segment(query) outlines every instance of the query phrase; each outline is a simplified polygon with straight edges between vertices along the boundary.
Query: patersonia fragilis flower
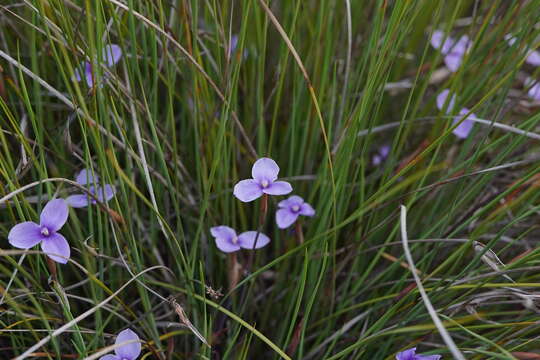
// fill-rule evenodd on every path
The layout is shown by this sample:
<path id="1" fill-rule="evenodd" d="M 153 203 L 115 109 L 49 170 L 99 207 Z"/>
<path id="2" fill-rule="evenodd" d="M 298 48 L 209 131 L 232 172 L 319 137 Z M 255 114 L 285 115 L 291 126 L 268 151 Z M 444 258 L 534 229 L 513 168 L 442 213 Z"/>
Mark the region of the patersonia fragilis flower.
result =
<path id="1" fill-rule="evenodd" d="M 428 356 L 416 355 L 416 348 L 413 348 L 406 350 L 397 354 L 396 356 L 396 360 L 437 360 L 441 359 L 441 355 L 430 355 Z"/>
<path id="2" fill-rule="evenodd" d="M 444 32 L 437 30 L 434 31 L 430 40 L 431 45 L 442 53 L 444 57 L 444 61 L 449 70 L 453 72 L 456 72 L 461 64 L 464 56 L 471 46 L 471 42 L 466 34 L 461 36 L 457 41 L 449 36 L 445 36 Z"/>
<path id="3" fill-rule="evenodd" d="M 239 250 L 242 248 L 252 250 L 255 244 L 255 249 L 261 248 L 267 245 L 271 241 L 265 234 L 255 231 L 250 231 L 244 232 L 239 235 L 238 236 L 235 230 L 227 226 L 217 226 L 210 229 L 212 235 L 215 239 L 217 247 L 223 252 L 228 253 L 234 252 Z"/>
<path id="4" fill-rule="evenodd" d="M 70 256 L 70 248 L 66 239 L 56 231 L 60 230 L 67 220 L 68 216 L 68 207 L 66 203 L 63 199 L 56 199 L 48 202 L 43 209 L 40 215 L 40 224 L 29 221 L 15 225 L 10 231 L 8 235 L 9 242 L 12 246 L 23 249 L 28 249 L 40 243 L 43 251 L 54 261 L 65 264 L 68 260 Z"/>
<path id="5" fill-rule="evenodd" d="M 474 122 L 468 119 L 475 119 L 477 118 L 475 114 L 470 114 L 468 118 L 464 120 L 452 131 L 457 137 L 462 139 L 467 138 L 474 124 Z M 449 94 L 449 90 L 445 89 L 438 95 L 436 100 L 437 106 L 440 110 L 445 110 L 446 114 L 450 114 L 454 108 L 456 96 L 452 95 L 446 107 L 444 106 L 447 100 Z M 459 111 L 459 115 L 462 117 L 468 114 L 470 110 L 464 107 Z M 454 124 L 462 119 L 461 118 L 452 120 Z"/>
<path id="6" fill-rule="evenodd" d="M 252 179 L 243 180 L 237 183 L 234 188 L 234 195 L 240 200 L 244 202 L 249 202 L 258 198 L 264 194 L 273 195 L 286 195 L 292 191 L 292 187 L 289 182 L 281 181 L 276 181 L 278 177 L 279 168 L 275 161 L 269 158 L 261 158 L 255 162 L 252 168 Z"/>
<path id="7" fill-rule="evenodd" d="M 115 65 L 120 59 L 122 55 L 121 48 L 118 45 L 112 44 L 107 45 L 103 48 L 102 61 L 107 67 L 111 67 Z M 79 67 L 80 68 L 75 69 L 74 76 L 75 80 L 79 82 L 84 78 L 88 86 L 88 87 L 92 88 L 94 85 L 94 76 L 92 67 L 92 63 L 88 61 L 84 61 Z"/>
<path id="8" fill-rule="evenodd" d="M 115 345 L 119 345 L 130 341 L 132 342 L 115 348 L 115 355 L 110 354 L 101 357 L 100 360 L 135 360 L 140 355 L 141 351 L 141 343 L 139 338 L 137 334 L 130 329 L 127 329 L 120 332 L 117 336 L 115 343 Z"/>
<path id="9" fill-rule="evenodd" d="M 87 190 L 92 194 L 101 202 L 107 202 L 114 196 L 115 192 L 114 186 L 109 184 L 102 186 L 97 185 L 100 177 L 92 175 L 92 172 L 88 169 L 83 169 L 76 177 L 76 182 L 82 185 L 90 185 Z M 88 206 L 90 204 L 95 204 L 96 200 L 92 198 L 87 194 L 76 194 L 68 197 L 66 200 L 69 205 L 76 208 L 80 208 Z"/>
<path id="10" fill-rule="evenodd" d="M 391 149 L 389 145 L 385 145 L 381 146 L 377 149 L 377 153 L 373 155 L 372 159 L 372 163 L 375 167 L 381 164 L 387 158 L 389 154 Z"/>
<path id="11" fill-rule="evenodd" d="M 297 219 L 299 215 L 308 216 L 315 216 L 315 210 L 299 196 L 293 195 L 287 199 L 279 202 L 278 205 L 279 208 L 276 212 L 276 222 L 279 228 L 284 229 L 292 225 Z"/>

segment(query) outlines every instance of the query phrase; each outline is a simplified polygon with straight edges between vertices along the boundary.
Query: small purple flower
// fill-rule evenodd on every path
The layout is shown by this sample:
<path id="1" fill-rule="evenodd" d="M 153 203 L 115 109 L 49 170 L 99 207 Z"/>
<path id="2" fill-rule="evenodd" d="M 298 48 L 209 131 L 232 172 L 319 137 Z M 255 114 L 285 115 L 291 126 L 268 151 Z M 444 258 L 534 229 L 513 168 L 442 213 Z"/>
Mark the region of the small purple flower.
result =
<path id="1" fill-rule="evenodd" d="M 234 188 L 234 195 L 243 202 L 249 202 L 258 198 L 264 194 L 273 195 L 286 195 L 292 191 L 292 187 L 289 182 L 281 181 L 276 181 L 278 177 L 279 168 L 275 161 L 269 158 L 259 158 L 254 164 L 252 168 L 252 179 L 243 180 L 237 183 Z"/>
<path id="2" fill-rule="evenodd" d="M 111 67 L 115 65 L 121 59 L 122 53 L 120 46 L 114 44 L 107 45 L 103 48 L 102 61 L 107 67 Z M 92 88 L 94 85 L 94 76 L 91 62 L 85 61 L 74 71 L 74 78 L 78 83 L 84 78 L 89 88 Z"/>
<path id="3" fill-rule="evenodd" d="M 100 202 L 107 202 L 115 195 L 115 189 L 113 185 L 107 184 L 103 186 L 98 186 L 99 176 L 93 176 L 91 171 L 88 169 L 83 169 L 76 177 L 75 181 L 81 185 L 89 185 L 88 189 L 91 194 L 95 195 Z M 80 208 L 85 207 L 91 204 L 96 204 L 96 200 L 92 198 L 87 194 L 76 194 L 68 197 L 66 200 L 69 205 L 76 208 Z"/>
<path id="4" fill-rule="evenodd" d="M 271 241 L 265 234 L 255 231 L 250 231 L 244 232 L 239 235 L 237 235 L 235 230 L 227 226 L 217 226 L 210 229 L 212 235 L 215 239 L 217 247 L 222 251 L 226 253 L 236 252 L 242 248 L 252 250 L 255 244 L 255 240 L 257 239 L 255 249 L 261 248 L 267 245 Z"/>
<path id="5" fill-rule="evenodd" d="M 375 167 L 381 164 L 387 158 L 389 154 L 391 149 L 389 145 L 382 145 L 384 146 L 380 146 L 377 150 L 377 152 L 372 158 L 372 163 Z"/>
<path id="6" fill-rule="evenodd" d="M 434 31 L 430 40 L 431 45 L 436 49 L 438 49 L 444 56 L 444 61 L 448 69 L 453 72 L 456 72 L 461 64 L 464 56 L 471 47 L 472 43 L 466 34 L 462 36 L 457 40 L 449 36 L 445 36 L 444 32 L 437 30 Z"/>
<path id="7" fill-rule="evenodd" d="M 9 244 L 17 248 L 28 249 L 40 243 L 43 252 L 53 260 L 63 264 L 67 263 L 70 256 L 70 248 L 66 239 L 58 232 L 66 222 L 68 217 L 68 207 L 66 203 L 63 199 L 56 199 L 48 202 L 43 209 L 40 215 L 40 225 L 30 221 L 24 222 L 16 225 L 11 229 L 8 235 Z"/>
<path id="8" fill-rule="evenodd" d="M 534 100 L 539 101 L 540 101 L 540 82 L 539 82 L 532 78 L 528 77 L 527 77 L 524 84 L 525 87 L 528 88 L 528 96 Z"/>
<path id="9" fill-rule="evenodd" d="M 137 334 L 130 329 L 127 329 L 120 332 L 117 336 L 115 343 L 117 345 L 131 341 L 131 343 L 119 346 L 114 350 L 116 355 L 109 354 L 101 357 L 100 360 L 135 360 L 140 355 L 141 351 L 141 344 L 140 339 Z"/>
<path id="10" fill-rule="evenodd" d="M 527 55 L 525 62 L 526 62 L 534 66 L 540 66 L 540 52 L 535 50 L 530 50 Z M 511 47 L 512 46 L 516 43 L 517 40 L 518 39 L 510 34 L 506 34 L 508 35 L 505 35 L 505 39 L 508 43 Z"/>
<path id="11" fill-rule="evenodd" d="M 439 110 L 445 110 L 446 114 L 451 114 L 452 110 L 455 105 L 456 96 L 452 95 L 446 107 L 444 106 L 447 100 L 449 94 L 449 90 L 445 89 L 438 95 L 436 100 L 437 106 Z M 467 138 L 472 129 L 474 122 L 468 119 L 465 119 L 452 131 L 457 137 L 462 139 Z M 464 107 L 459 111 L 459 115 L 464 116 L 469 113 L 469 109 Z M 476 114 L 470 114 L 469 118 L 473 119 L 477 119 Z M 454 119 L 452 124 L 454 124 L 462 119 Z"/>
<path id="12" fill-rule="evenodd" d="M 397 354 L 396 356 L 396 360 L 437 360 L 441 359 L 441 355 L 432 355 L 428 356 L 416 355 L 416 348 L 413 348 L 406 350 Z"/>
<path id="13" fill-rule="evenodd" d="M 276 212 L 276 222 L 279 228 L 282 229 L 288 228 L 290 226 L 296 221 L 299 215 L 307 216 L 311 217 L 315 215 L 315 210 L 299 196 L 293 195 L 287 199 L 279 202 L 278 205 L 279 208 Z"/>

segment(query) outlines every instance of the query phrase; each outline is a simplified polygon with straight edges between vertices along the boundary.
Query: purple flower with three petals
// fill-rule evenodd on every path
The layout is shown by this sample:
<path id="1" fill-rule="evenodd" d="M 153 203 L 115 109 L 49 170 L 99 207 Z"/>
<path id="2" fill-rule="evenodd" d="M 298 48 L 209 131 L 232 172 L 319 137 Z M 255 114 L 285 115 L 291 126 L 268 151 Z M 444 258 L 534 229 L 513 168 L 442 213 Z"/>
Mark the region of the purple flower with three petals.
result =
<path id="1" fill-rule="evenodd" d="M 238 236 L 235 230 L 227 226 L 217 226 L 210 229 L 212 235 L 215 239 L 217 247 L 222 251 L 226 253 L 236 252 L 242 248 L 249 250 L 262 248 L 270 242 L 270 238 L 264 234 L 256 231 L 250 231 L 244 232 L 239 235 Z"/>
<path id="2" fill-rule="evenodd" d="M 40 243 L 43 252 L 54 261 L 64 264 L 67 263 L 70 256 L 70 248 L 66 239 L 58 232 L 66 222 L 68 217 L 68 207 L 66 203 L 63 199 L 56 199 L 48 202 L 43 209 L 40 215 L 40 223 L 38 224 L 31 221 L 24 222 L 16 225 L 11 229 L 8 235 L 9 244 L 17 248 L 28 249 Z"/>
<path id="3" fill-rule="evenodd" d="M 540 66 L 540 52 L 536 50 L 530 50 L 527 54 L 525 61 L 526 62 L 534 66 Z M 517 40 L 518 39 L 510 34 L 506 34 L 508 35 L 505 35 L 505 40 L 507 41 L 510 46 L 513 46 Z"/>
<path id="4" fill-rule="evenodd" d="M 81 185 L 90 185 L 88 188 L 89 192 L 95 196 L 101 202 L 107 202 L 114 196 L 115 192 L 114 186 L 109 184 L 102 186 L 97 185 L 100 177 L 92 175 L 92 172 L 88 169 L 83 169 L 76 177 L 75 181 Z M 76 194 L 68 197 L 66 200 L 69 205 L 76 208 L 80 208 L 85 207 L 91 204 L 96 204 L 96 200 L 87 194 Z"/>
<path id="5" fill-rule="evenodd" d="M 102 61 L 107 67 L 112 67 L 121 59 L 122 53 L 120 46 L 115 44 L 106 45 L 103 49 L 102 58 L 101 62 Z M 84 61 L 74 72 L 74 79 L 78 82 L 82 81 L 84 78 L 89 88 L 92 88 L 94 85 L 94 76 L 92 67 L 92 63 L 88 61 Z"/>
<path id="6" fill-rule="evenodd" d="M 454 109 L 456 96 L 452 95 L 446 107 L 445 106 L 449 94 L 449 90 L 445 89 L 438 95 L 436 100 L 437 106 L 439 110 L 445 110 L 446 114 L 451 114 L 453 107 Z M 452 132 L 453 134 L 462 139 L 467 138 L 472 129 L 474 122 L 468 119 L 464 119 Z M 470 109 L 463 107 L 459 112 L 459 116 L 464 116 L 469 113 Z M 471 119 L 477 119 L 476 114 L 470 114 L 469 117 Z M 462 119 L 454 119 L 452 124 L 454 124 Z"/>
<path id="7" fill-rule="evenodd" d="M 299 215 L 307 216 L 311 217 L 315 215 L 315 210 L 299 196 L 293 195 L 287 199 L 279 202 L 278 205 L 279 208 L 276 212 L 276 222 L 279 228 L 282 229 L 288 228 L 290 226 L 296 221 Z"/>
<path id="8" fill-rule="evenodd" d="M 416 348 L 413 348 L 406 350 L 397 354 L 396 356 L 396 360 L 437 360 L 441 359 L 441 355 L 432 355 L 428 356 L 416 355 Z"/>
<path id="9" fill-rule="evenodd" d="M 278 177 L 279 168 L 275 161 L 269 158 L 259 158 L 254 164 L 252 168 L 252 179 L 243 180 L 237 183 L 234 188 L 234 195 L 243 202 L 250 202 L 260 197 L 264 194 L 273 195 L 284 195 L 289 194 L 292 190 L 290 183 L 283 181 L 276 181 Z"/>
<path id="10" fill-rule="evenodd" d="M 430 40 L 431 45 L 442 53 L 444 57 L 444 61 L 448 69 L 453 72 L 456 72 L 461 64 L 464 56 L 471 47 L 472 43 L 466 34 L 461 36 L 457 41 L 451 37 L 446 35 L 440 30 L 434 31 Z"/>
<path id="11" fill-rule="evenodd" d="M 135 360 L 140 355 L 141 351 L 141 344 L 140 339 L 137 334 L 130 329 L 127 329 L 120 332 L 117 336 L 115 343 L 115 345 L 119 345 L 123 343 L 132 342 L 115 348 L 115 355 L 110 354 L 101 357 L 100 360 Z"/>

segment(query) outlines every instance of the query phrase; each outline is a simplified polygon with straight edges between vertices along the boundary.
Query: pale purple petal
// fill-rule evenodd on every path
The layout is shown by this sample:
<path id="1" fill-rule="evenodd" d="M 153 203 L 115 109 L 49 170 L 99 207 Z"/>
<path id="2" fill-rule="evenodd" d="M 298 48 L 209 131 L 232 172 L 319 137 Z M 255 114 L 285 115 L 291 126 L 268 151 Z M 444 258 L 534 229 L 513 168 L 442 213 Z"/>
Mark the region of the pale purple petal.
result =
<path id="1" fill-rule="evenodd" d="M 235 230 L 227 226 L 218 226 L 210 228 L 210 231 L 213 237 L 217 239 L 221 239 L 231 241 L 235 236 L 236 238 L 236 234 Z"/>
<path id="2" fill-rule="evenodd" d="M 377 166 L 381 164 L 383 160 L 381 156 L 377 154 L 375 154 L 374 156 L 373 154 L 372 160 L 372 164 L 375 166 Z"/>
<path id="3" fill-rule="evenodd" d="M 435 30 L 432 35 L 430 39 L 430 42 L 432 46 L 436 49 L 440 49 L 443 43 L 443 39 L 445 38 L 445 35 L 443 31 L 439 30 Z"/>
<path id="4" fill-rule="evenodd" d="M 458 136 L 457 137 L 462 139 L 467 138 L 471 131 L 474 124 L 474 122 L 468 119 L 472 119 L 476 118 L 476 115 L 472 114 L 471 114 L 467 117 L 468 118 L 464 120 L 452 131 L 454 135 Z M 465 116 L 469 111 L 469 109 L 465 108 L 464 108 L 460 110 L 460 114 L 461 116 Z M 454 124 L 462 119 L 461 118 L 453 120 L 453 124 Z"/>
<path id="5" fill-rule="evenodd" d="M 67 197 L 66 199 L 66 203 L 70 206 L 76 208 L 80 208 L 87 207 L 89 204 L 89 196 L 87 195 L 78 194 L 76 195 L 72 195 Z"/>
<path id="6" fill-rule="evenodd" d="M 215 239 L 216 245 L 222 252 L 229 253 L 234 252 L 240 250 L 240 246 L 238 243 L 234 243 L 229 239 L 221 238 L 217 238 Z"/>
<path id="7" fill-rule="evenodd" d="M 446 102 L 448 96 L 450 92 L 449 89 L 445 89 L 437 96 L 436 101 L 437 107 L 440 111 L 441 110 L 443 109 Z M 452 112 L 450 111 L 454 108 L 456 97 L 454 93 L 449 101 L 448 105 L 446 108 L 447 113 Z"/>
<path id="8" fill-rule="evenodd" d="M 514 44 L 517 40 L 515 37 L 510 34 L 506 34 L 504 37 L 504 39 L 508 42 L 509 46 L 513 46 Z"/>
<path id="9" fill-rule="evenodd" d="M 385 158 L 389 155 L 390 151 L 390 146 L 388 145 L 384 145 L 379 148 L 379 154 L 384 158 Z"/>
<path id="10" fill-rule="evenodd" d="M 271 182 L 276 180 L 280 169 L 275 161 L 269 158 L 259 158 L 254 164 L 252 168 L 252 178 L 260 182 L 264 180 Z"/>
<path id="11" fill-rule="evenodd" d="M 85 62 L 85 71 L 84 69 L 85 78 L 87 85 L 90 88 L 92 88 L 94 84 L 92 66 L 90 62 Z"/>
<path id="12" fill-rule="evenodd" d="M 280 229 L 284 229 L 287 228 L 293 224 L 297 219 L 299 215 L 298 213 L 295 213 L 291 211 L 287 208 L 283 208 L 276 211 L 276 223 Z"/>
<path id="13" fill-rule="evenodd" d="M 63 264 L 67 263 L 70 256 L 70 248 L 68 243 L 66 239 L 59 233 L 55 233 L 43 239 L 41 243 L 41 247 L 44 252 L 53 260 Z"/>
<path id="14" fill-rule="evenodd" d="M 540 52 L 538 51 L 532 50 L 532 52 L 531 50 L 527 56 L 526 61 L 526 62 L 532 65 L 536 66 L 540 66 Z"/>
<path id="15" fill-rule="evenodd" d="M 528 95 L 533 99 L 539 101 L 540 101 L 540 82 L 536 82 L 535 84 L 530 87 L 528 91 Z"/>
<path id="16" fill-rule="evenodd" d="M 301 205 L 299 213 L 300 214 L 304 216 L 313 216 L 315 215 L 315 211 L 311 205 L 305 202 Z"/>
<path id="17" fill-rule="evenodd" d="M 141 345 L 140 340 L 136 333 L 130 329 L 126 329 L 119 333 L 116 339 L 115 346 L 128 341 L 138 340 L 132 343 L 121 346 L 115 349 L 115 352 L 118 357 L 123 358 L 130 360 L 134 360 L 140 355 L 141 351 Z"/>
<path id="18" fill-rule="evenodd" d="M 111 45 L 106 45 L 103 49 L 103 60 L 106 64 L 106 65 L 110 67 L 116 64 L 120 59 L 122 55 L 122 52 L 121 47 L 115 44 L 109 44 Z"/>
<path id="19" fill-rule="evenodd" d="M 85 68 L 86 64 L 85 63 L 87 62 L 83 62 L 75 69 L 74 74 L 73 80 L 79 82 L 82 80 L 81 71 L 82 73 L 81 69 Z"/>
<path id="20" fill-rule="evenodd" d="M 105 184 L 107 185 L 101 187 L 97 187 L 97 192 L 93 187 L 88 190 L 95 194 L 99 201 L 102 202 L 107 202 L 114 197 L 115 191 L 116 193 L 114 186 L 113 186 L 109 184 Z"/>
<path id="21" fill-rule="evenodd" d="M 249 202 L 254 200 L 258 198 L 263 195 L 263 191 L 262 191 L 261 187 L 257 181 L 250 179 L 246 180 L 242 180 L 235 185 L 233 193 L 237 198 L 243 202 Z"/>
<path id="22" fill-rule="evenodd" d="M 452 72 L 457 72 L 462 62 L 463 54 L 459 53 L 452 52 L 447 55 L 444 58 L 445 65 L 446 65 L 448 69 Z"/>
<path id="23" fill-rule="evenodd" d="M 261 248 L 267 245 L 271 241 L 265 234 L 255 231 L 248 231 L 243 233 L 238 236 L 238 243 L 242 248 L 247 249 L 253 249 L 254 243 L 257 238 L 255 249 Z"/>
<path id="24" fill-rule="evenodd" d="M 33 222 L 29 221 L 15 225 L 10 231 L 8 235 L 8 239 L 10 244 L 16 248 L 27 249 L 32 247 L 39 243 L 43 239 L 43 235 L 40 233 L 41 227 L 37 224 Z"/>
<path id="25" fill-rule="evenodd" d="M 297 205 L 299 205 L 303 203 L 304 201 L 302 198 L 296 195 L 293 195 L 288 198 L 279 202 L 278 205 L 278 207 L 283 208 L 288 208 L 296 204 Z"/>
<path id="26" fill-rule="evenodd" d="M 90 169 L 82 169 L 77 175 L 75 179 L 78 184 L 82 185 L 98 183 L 99 182 L 99 178 L 96 174 L 95 177 Z"/>
<path id="27" fill-rule="evenodd" d="M 430 355 L 428 356 L 416 355 L 414 359 L 415 360 L 437 360 L 441 359 L 442 356 L 440 355 Z"/>
<path id="28" fill-rule="evenodd" d="M 399 353 L 396 356 L 396 360 L 414 360 L 415 357 L 416 347 L 414 348 L 412 348 Z"/>
<path id="29" fill-rule="evenodd" d="M 109 354 L 107 355 L 103 356 L 98 360 L 122 360 L 122 359 L 114 355 Z"/>
<path id="30" fill-rule="evenodd" d="M 67 220 L 69 214 L 69 210 L 66 202 L 62 199 L 56 199 L 48 202 L 45 206 L 41 213 L 40 218 L 40 225 L 45 226 L 51 231 L 57 231 L 64 225 Z"/>
<path id="31" fill-rule="evenodd" d="M 261 190 L 265 193 L 271 195 L 284 195 L 288 194 L 292 191 L 292 187 L 290 183 L 283 181 L 277 181 L 272 183 L 267 187 Z"/>

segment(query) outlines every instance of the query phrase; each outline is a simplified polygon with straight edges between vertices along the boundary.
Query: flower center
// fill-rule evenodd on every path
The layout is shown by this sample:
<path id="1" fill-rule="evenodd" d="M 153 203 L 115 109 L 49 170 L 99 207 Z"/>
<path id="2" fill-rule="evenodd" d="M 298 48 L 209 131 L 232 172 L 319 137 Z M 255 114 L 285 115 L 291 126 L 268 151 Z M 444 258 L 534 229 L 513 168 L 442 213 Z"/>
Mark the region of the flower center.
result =
<path id="1" fill-rule="evenodd" d="M 233 244 L 237 244 L 238 240 L 238 237 L 236 236 L 234 236 L 231 240 Z"/>
<path id="2" fill-rule="evenodd" d="M 263 188 L 267 188 L 269 185 L 268 179 L 267 181 L 266 179 L 261 181 L 261 185 Z"/>
<path id="3" fill-rule="evenodd" d="M 50 234 L 50 232 L 48 228 L 46 227 L 42 227 L 41 231 L 39 232 L 44 236 L 49 236 Z"/>
<path id="4" fill-rule="evenodd" d="M 300 210 L 300 206 L 298 205 L 294 205 L 293 204 L 292 209 L 294 212 L 298 212 Z"/>

